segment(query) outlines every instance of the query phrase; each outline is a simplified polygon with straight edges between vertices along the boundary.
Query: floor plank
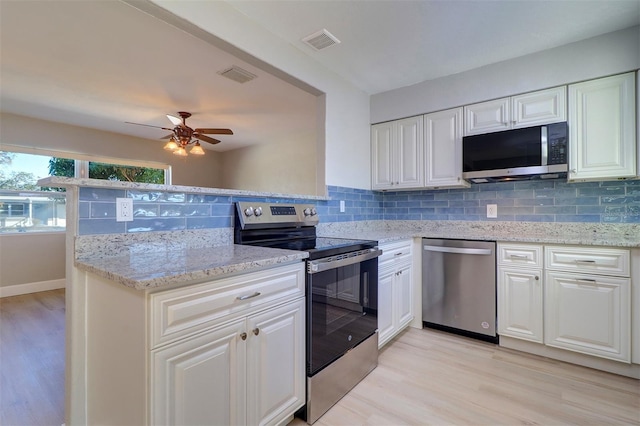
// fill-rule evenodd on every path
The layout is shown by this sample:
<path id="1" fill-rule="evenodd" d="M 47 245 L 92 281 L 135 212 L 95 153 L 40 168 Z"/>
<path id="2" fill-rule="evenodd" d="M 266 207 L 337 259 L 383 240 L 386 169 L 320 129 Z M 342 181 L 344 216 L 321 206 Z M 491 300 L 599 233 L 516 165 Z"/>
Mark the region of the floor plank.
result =
<path id="1" fill-rule="evenodd" d="M 10 297 L 0 298 L 0 425 L 13 426 L 28 426 L 61 425 L 64 421 L 64 370 L 65 348 L 65 296 L 64 289 L 55 290 Z"/>
<path id="2" fill-rule="evenodd" d="M 503 348 L 490 344 L 433 330 L 408 329 L 382 349 L 378 367 L 314 424 L 319 426 L 356 425 L 613 425 L 640 425 L 640 381 L 633 379 Z M 305 422 L 295 418 L 289 425 L 300 426 Z"/>

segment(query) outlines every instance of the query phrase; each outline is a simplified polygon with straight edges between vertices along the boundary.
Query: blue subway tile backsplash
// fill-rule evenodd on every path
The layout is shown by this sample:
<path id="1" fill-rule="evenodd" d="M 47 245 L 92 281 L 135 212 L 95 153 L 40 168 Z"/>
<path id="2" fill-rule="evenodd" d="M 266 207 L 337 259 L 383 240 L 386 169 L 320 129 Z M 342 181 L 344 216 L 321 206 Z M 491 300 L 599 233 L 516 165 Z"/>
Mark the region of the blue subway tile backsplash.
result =
<path id="1" fill-rule="evenodd" d="M 382 192 L 328 185 L 329 200 L 315 202 L 322 223 L 373 220 L 441 220 L 563 222 L 640 223 L 640 181 L 627 181 L 572 183 L 556 180 L 474 184 L 464 189 Z M 81 187 L 80 192 L 79 215 L 79 234 L 93 234 L 233 227 L 234 202 L 243 201 L 290 203 L 311 203 L 307 199 L 257 198 L 132 190 L 100 189 Z M 119 197 L 128 197 L 134 199 L 134 222 L 115 222 L 115 200 Z M 486 218 L 486 204 L 497 204 L 499 216 L 495 219 Z M 340 201 L 344 201 L 345 212 L 340 212 Z"/>

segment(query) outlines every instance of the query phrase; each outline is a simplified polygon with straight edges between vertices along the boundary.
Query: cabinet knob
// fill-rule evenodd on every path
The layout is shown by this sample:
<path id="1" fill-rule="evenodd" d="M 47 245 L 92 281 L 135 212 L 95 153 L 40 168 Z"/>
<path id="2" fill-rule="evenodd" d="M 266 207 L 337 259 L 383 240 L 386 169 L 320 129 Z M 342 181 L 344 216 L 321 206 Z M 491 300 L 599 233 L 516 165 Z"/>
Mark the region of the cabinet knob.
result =
<path id="1" fill-rule="evenodd" d="M 576 174 L 577 172 L 578 171 L 574 168 L 575 169 L 571 169 L 570 171 L 572 174 Z"/>
<path id="2" fill-rule="evenodd" d="M 539 276 L 535 276 L 535 280 L 538 281 L 539 280 Z"/>
<path id="3" fill-rule="evenodd" d="M 256 334 L 256 336 L 259 335 L 260 330 L 259 329 L 259 328 L 256 328 L 252 330 L 255 336 Z"/>
<path id="4" fill-rule="evenodd" d="M 240 334 L 240 337 L 243 341 L 247 339 L 247 334 L 248 333 L 244 332 Z"/>

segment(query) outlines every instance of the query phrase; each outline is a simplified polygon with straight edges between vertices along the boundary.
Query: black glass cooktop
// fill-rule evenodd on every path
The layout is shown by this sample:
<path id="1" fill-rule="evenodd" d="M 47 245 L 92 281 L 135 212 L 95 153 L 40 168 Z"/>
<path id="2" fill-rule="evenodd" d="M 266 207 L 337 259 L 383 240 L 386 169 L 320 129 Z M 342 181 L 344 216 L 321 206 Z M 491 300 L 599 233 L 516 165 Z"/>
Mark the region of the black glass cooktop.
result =
<path id="1" fill-rule="evenodd" d="M 236 238 L 236 244 L 245 244 L 265 247 L 280 248 L 290 250 L 305 251 L 309 253 L 309 260 L 312 260 L 359 250 L 376 247 L 379 242 L 370 240 L 357 240 L 346 238 L 338 238 L 316 237 L 314 232 L 307 233 L 297 229 L 291 231 L 280 229 L 275 232 L 259 231 L 246 232 L 242 234 L 240 239 Z"/>

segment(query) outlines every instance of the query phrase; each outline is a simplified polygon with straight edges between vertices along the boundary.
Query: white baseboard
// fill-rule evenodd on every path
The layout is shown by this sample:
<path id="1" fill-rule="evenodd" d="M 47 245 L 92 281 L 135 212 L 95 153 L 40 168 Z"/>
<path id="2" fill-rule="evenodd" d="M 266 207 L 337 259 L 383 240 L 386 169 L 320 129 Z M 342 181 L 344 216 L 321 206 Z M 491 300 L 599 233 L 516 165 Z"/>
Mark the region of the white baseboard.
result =
<path id="1" fill-rule="evenodd" d="M 0 298 L 32 293 L 57 289 L 66 288 L 66 279 L 61 279 L 29 283 L 13 285 L 12 286 L 0 287 Z"/>

